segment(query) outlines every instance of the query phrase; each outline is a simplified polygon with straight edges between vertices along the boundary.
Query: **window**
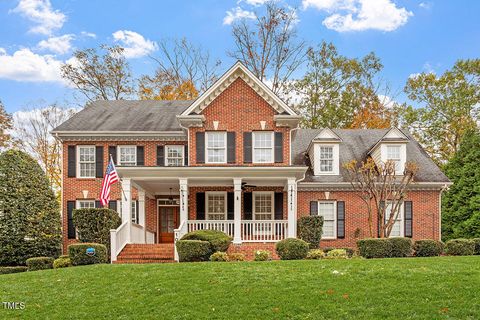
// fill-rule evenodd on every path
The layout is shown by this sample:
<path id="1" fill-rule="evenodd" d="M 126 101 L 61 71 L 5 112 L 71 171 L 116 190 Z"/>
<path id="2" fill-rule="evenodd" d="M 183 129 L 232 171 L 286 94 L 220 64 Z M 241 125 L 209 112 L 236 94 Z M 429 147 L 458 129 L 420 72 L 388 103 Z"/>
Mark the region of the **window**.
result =
<path id="1" fill-rule="evenodd" d="M 226 200 L 226 192 L 209 192 L 205 195 L 207 196 L 206 206 L 207 220 L 226 220 L 226 211 L 227 207 Z"/>
<path id="2" fill-rule="evenodd" d="M 396 220 L 395 221 L 390 233 L 389 237 L 403 237 L 404 232 L 403 227 L 403 205 L 399 205 L 399 213 Z M 387 202 L 386 205 L 385 213 L 385 217 L 384 218 L 386 224 L 389 219 L 391 213 L 393 209 L 393 203 L 391 202 Z"/>
<path id="3" fill-rule="evenodd" d="M 333 201 L 326 202 L 324 201 L 318 201 L 318 215 L 322 216 L 324 220 L 323 227 L 323 231 L 322 238 L 329 239 L 336 238 L 336 203 Z"/>
<path id="4" fill-rule="evenodd" d="M 136 205 L 137 207 L 137 202 L 134 200 L 132 200 L 131 203 L 131 218 L 133 223 L 138 223 L 138 217 L 137 210 Z M 118 212 L 121 217 L 122 211 L 122 202 L 120 199 L 118 202 Z"/>
<path id="5" fill-rule="evenodd" d="M 95 165 L 95 146 L 78 146 L 78 163 L 79 163 L 77 176 L 81 178 L 95 178 L 96 174 Z"/>
<path id="6" fill-rule="evenodd" d="M 273 200 L 273 192 L 254 192 L 254 201 L 253 205 L 254 213 L 254 220 L 272 220 L 274 211 Z"/>
<path id="7" fill-rule="evenodd" d="M 387 148 L 387 161 L 393 161 L 395 164 L 395 171 L 398 173 L 400 171 L 401 167 L 401 146 L 399 145 L 388 145 Z"/>
<path id="8" fill-rule="evenodd" d="M 78 200 L 77 203 L 77 208 L 80 209 L 95 208 L 95 201 L 93 200 Z"/>
<path id="9" fill-rule="evenodd" d="M 226 132 L 206 132 L 206 145 L 207 163 L 226 163 Z"/>
<path id="10" fill-rule="evenodd" d="M 320 172 L 329 172 L 327 173 L 333 172 L 333 165 L 334 159 L 333 150 L 333 146 L 320 146 Z"/>
<path id="11" fill-rule="evenodd" d="M 167 144 L 166 149 L 165 166 L 183 166 L 184 162 L 184 146 L 182 145 L 172 145 L 168 146 Z"/>
<path id="12" fill-rule="evenodd" d="M 274 163 L 274 151 L 273 132 L 253 132 L 253 163 Z"/>
<path id="13" fill-rule="evenodd" d="M 119 154 L 119 165 L 124 166 L 135 166 L 137 162 L 136 159 L 136 146 L 118 146 Z"/>

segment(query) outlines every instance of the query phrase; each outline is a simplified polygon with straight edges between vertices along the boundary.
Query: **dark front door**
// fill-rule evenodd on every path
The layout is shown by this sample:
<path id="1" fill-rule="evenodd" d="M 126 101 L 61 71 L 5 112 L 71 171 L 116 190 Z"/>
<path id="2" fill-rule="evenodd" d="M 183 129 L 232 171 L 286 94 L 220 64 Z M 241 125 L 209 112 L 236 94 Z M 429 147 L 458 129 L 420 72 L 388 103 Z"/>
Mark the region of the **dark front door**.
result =
<path id="1" fill-rule="evenodd" d="M 175 206 L 170 207 L 161 206 L 159 209 L 159 243 L 174 243 L 174 229 L 178 228 L 179 224 L 179 212 L 178 207 L 173 207 Z"/>

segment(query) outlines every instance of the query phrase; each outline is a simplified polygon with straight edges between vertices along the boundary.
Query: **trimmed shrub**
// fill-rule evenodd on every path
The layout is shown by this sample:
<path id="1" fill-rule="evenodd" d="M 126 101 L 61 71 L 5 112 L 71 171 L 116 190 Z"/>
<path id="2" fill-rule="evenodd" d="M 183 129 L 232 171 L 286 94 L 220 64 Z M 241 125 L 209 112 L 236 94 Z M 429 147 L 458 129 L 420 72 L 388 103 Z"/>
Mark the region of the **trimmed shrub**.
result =
<path id="1" fill-rule="evenodd" d="M 176 246 L 179 257 L 180 262 L 191 262 L 204 261 L 208 261 L 211 255 L 212 255 L 212 251 L 210 243 L 206 241 L 198 240 L 179 240 L 176 242 Z"/>
<path id="2" fill-rule="evenodd" d="M 52 269 L 53 267 L 54 258 L 50 257 L 34 257 L 26 260 L 26 264 L 28 269 L 28 271 L 35 271 L 39 270 Z"/>
<path id="3" fill-rule="evenodd" d="M 118 213 L 113 210 L 105 208 L 89 208 L 87 209 L 77 209 L 73 211 L 73 219 L 78 235 L 79 241 L 87 243 L 97 243 L 105 245 L 107 248 L 108 258 L 110 255 L 110 229 L 117 229 L 121 224 L 121 219 Z"/>
<path id="4" fill-rule="evenodd" d="M 63 268 L 72 266 L 72 265 L 71 261 L 69 257 L 64 258 L 60 257 L 60 258 L 55 259 L 53 263 L 53 268 L 55 269 L 59 268 Z"/>
<path id="5" fill-rule="evenodd" d="M 319 249 L 311 249 L 307 254 L 306 259 L 310 259 L 315 260 L 321 259 L 325 257 L 325 253 L 323 250 Z"/>
<path id="6" fill-rule="evenodd" d="M 367 238 L 363 239 L 357 240 L 357 245 L 359 250 L 359 254 L 363 257 L 368 258 L 385 258 L 389 257 L 391 249 L 391 243 L 389 239 L 383 238 L 379 239 L 375 238 Z"/>
<path id="7" fill-rule="evenodd" d="M 271 259 L 271 252 L 267 250 L 256 250 L 254 254 L 254 261 L 270 261 Z"/>
<path id="8" fill-rule="evenodd" d="M 453 239 L 448 241 L 447 241 L 445 245 L 445 253 L 449 255 L 459 256 L 474 255 L 475 251 L 475 243 L 473 240 L 467 239 Z"/>
<path id="9" fill-rule="evenodd" d="M 325 257 L 327 259 L 345 259 L 349 258 L 346 250 L 344 249 L 332 249 L 334 250 L 330 250 Z"/>
<path id="10" fill-rule="evenodd" d="M 226 262 L 228 261 L 228 257 L 227 253 L 223 252 L 214 252 L 210 257 L 210 261 L 215 262 Z"/>
<path id="11" fill-rule="evenodd" d="M 233 262 L 240 261 L 245 261 L 245 255 L 241 253 L 232 253 L 228 254 L 228 260 Z"/>
<path id="12" fill-rule="evenodd" d="M 410 238 L 400 237 L 393 237 L 388 239 L 388 240 L 391 244 L 389 257 L 407 257 L 412 255 L 412 242 Z"/>
<path id="13" fill-rule="evenodd" d="M 418 257 L 429 257 L 438 256 L 442 254 L 444 246 L 442 242 L 434 240 L 428 239 L 424 239 L 426 240 L 418 240 L 414 242 L 414 246 L 413 247 L 414 251 L 414 255 Z"/>
<path id="14" fill-rule="evenodd" d="M 299 218 L 297 224 L 297 228 L 298 238 L 303 240 L 309 244 L 309 249 L 314 249 L 319 248 L 319 246 L 322 234 L 323 224 L 323 217 L 319 216 L 304 216 Z"/>
<path id="15" fill-rule="evenodd" d="M 104 263 L 108 262 L 107 249 L 105 245 L 96 243 L 76 243 L 68 246 L 69 257 L 73 266 L 95 264 Z M 92 247 L 94 250 L 94 255 L 88 254 Z"/>
<path id="16" fill-rule="evenodd" d="M 223 232 L 214 230 L 199 230 L 197 231 L 189 232 L 182 237 L 181 240 L 197 240 L 206 241 L 210 243 L 211 247 L 211 255 L 215 252 L 226 252 L 229 246 L 233 239 Z"/>
<path id="17" fill-rule="evenodd" d="M 325 255 L 327 255 L 329 251 L 337 249 L 342 249 L 346 251 L 348 257 L 350 258 L 355 255 L 355 249 L 346 247 L 344 248 L 339 248 L 327 247 L 322 249 L 324 251 Z"/>
<path id="18" fill-rule="evenodd" d="M 474 254 L 476 255 L 480 255 L 480 238 L 475 238 L 471 240 L 473 241 L 475 245 Z"/>
<path id="19" fill-rule="evenodd" d="M 10 267 L 0 267 L 0 274 L 7 274 L 24 272 L 28 270 L 29 269 L 25 266 L 14 266 Z"/>
<path id="20" fill-rule="evenodd" d="M 301 239 L 292 238 L 288 238 L 277 242 L 276 247 L 276 251 L 281 260 L 297 260 L 306 258 L 309 250 L 309 244 Z"/>

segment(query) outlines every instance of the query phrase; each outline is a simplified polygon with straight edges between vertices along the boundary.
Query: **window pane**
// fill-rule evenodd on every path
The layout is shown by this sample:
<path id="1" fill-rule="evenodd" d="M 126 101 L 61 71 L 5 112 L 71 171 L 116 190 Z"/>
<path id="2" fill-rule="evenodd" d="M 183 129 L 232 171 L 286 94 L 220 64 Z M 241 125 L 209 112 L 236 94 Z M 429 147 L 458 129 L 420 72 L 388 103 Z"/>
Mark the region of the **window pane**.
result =
<path id="1" fill-rule="evenodd" d="M 225 133 L 223 132 L 208 132 L 207 134 L 208 140 L 207 138 L 208 148 L 224 148 L 225 146 Z"/>
<path id="2" fill-rule="evenodd" d="M 271 148 L 273 145 L 272 136 L 273 136 L 271 132 L 254 132 L 254 143 L 255 143 L 254 147 L 259 148 Z"/>
<path id="3" fill-rule="evenodd" d="M 119 161 L 121 165 L 135 165 L 136 163 L 136 147 L 134 146 L 130 146 L 126 147 L 123 146 L 119 147 L 120 153 L 120 159 Z"/>
<path id="4" fill-rule="evenodd" d="M 329 146 L 321 146 L 320 149 L 320 159 L 333 159 L 333 147 Z"/>
<path id="5" fill-rule="evenodd" d="M 254 162 L 259 163 L 273 163 L 273 136 L 272 132 L 253 132 L 253 158 Z"/>
<path id="6" fill-rule="evenodd" d="M 225 195 L 223 194 L 207 194 L 207 209 L 208 219 L 213 220 L 221 220 L 225 219 L 225 214 L 226 210 L 225 205 Z"/>
<path id="7" fill-rule="evenodd" d="M 322 237 L 329 237 L 331 238 L 335 236 L 335 227 L 336 219 L 335 214 L 336 216 L 335 203 L 333 202 L 319 202 L 318 205 L 318 214 L 324 218 L 323 231 Z"/>
<path id="8" fill-rule="evenodd" d="M 322 238 L 323 237 L 334 237 L 334 229 L 335 225 L 334 221 L 324 221 L 323 228 Z"/>
<path id="9" fill-rule="evenodd" d="M 255 158 L 255 162 L 268 163 L 273 162 L 272 155 L 272 149 L 255 149 L 255 155 L 254 153 Z"/>
<path id="10" fill-rule="evenodd" d="M 78 201 L 80 209 L 89 208 L 95 208 L 95 202 L 93 201 Z"/>
<path id="11" fill-rule="evenodd" d="M 166 155 L 166 165 L 169 166 L 183 166 L 183 155 L 184 147 L 182 146 L 167 146 L 166 149 L 167 150 Z"/>
<path id="12" fill-rule="evenodd" d="M 223 149 L 209 149 L 208 152 L 208 162 L 225 162 L 225 150 Z"/>

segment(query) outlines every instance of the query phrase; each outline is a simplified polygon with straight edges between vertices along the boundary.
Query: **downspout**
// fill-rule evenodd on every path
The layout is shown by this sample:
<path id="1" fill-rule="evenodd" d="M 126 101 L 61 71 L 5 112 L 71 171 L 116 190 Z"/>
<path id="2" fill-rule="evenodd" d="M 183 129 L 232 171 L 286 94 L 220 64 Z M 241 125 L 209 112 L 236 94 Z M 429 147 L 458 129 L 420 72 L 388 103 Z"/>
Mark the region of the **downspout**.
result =
<path id="1" fill-rule="evenodd" d="M 442 223 L 442 193 L 448 189 L 448 184 L 446 184 L 440 189 L 439 198 L 439 215 L 438 219 L 439 219 L 438 223 L 439 229 L 439 241 L 441 241 L 442 237 L 441 229 Z"/>

